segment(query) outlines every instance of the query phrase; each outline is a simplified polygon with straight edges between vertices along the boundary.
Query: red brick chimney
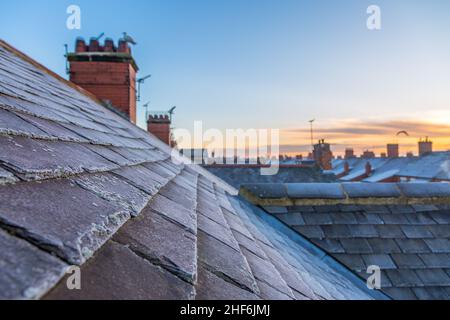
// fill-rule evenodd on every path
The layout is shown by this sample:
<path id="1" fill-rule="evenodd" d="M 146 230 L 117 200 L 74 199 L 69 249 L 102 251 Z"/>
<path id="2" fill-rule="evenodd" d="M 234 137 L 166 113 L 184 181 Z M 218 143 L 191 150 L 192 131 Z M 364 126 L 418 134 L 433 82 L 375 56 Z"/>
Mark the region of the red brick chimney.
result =
<path id="1" fill-rule="evenodd" d="M 372 172 L 372 167 L 370 162 L 367 162 L 365 166 L 365 174 L 367 177 L 371 176 Z"/>
<path id="2" fill-rule="evenodd" d="M 147 122 L 147 130 L 169 146 L 171 146 L 171 121 L 168 115 L 149 115 Z"/>
<path id="3" fill-rule="evenodd" d="M 344 165 L 344 175 L 345 175 L 349 174 L 350 170 L 350 166 L 348 162 L 345 162 Z"/>
<path id="4" fill-rule="evenodd" d="M 102 47 L 97 39 L 92 38 L 88 46 L 83 39 L 76 39 L 75 52 L 68 54 L 67 58 L 70 65 L 70 80 L 96 96 L 101 100 L 108 102 L 119 112 L 130 119 L 134 123 L 136 123 L 136 75 L 138 68 L 131 54 L 131 50 L 127 42 L 120 40 L 117 48 L 112 39 L 106 39 Z"/>

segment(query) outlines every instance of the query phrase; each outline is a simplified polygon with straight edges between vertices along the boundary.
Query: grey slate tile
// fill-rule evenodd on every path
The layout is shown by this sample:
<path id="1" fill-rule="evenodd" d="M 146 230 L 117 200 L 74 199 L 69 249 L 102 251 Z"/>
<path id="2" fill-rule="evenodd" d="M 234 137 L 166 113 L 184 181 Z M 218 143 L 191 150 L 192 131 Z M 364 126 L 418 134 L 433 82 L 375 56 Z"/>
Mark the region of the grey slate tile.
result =
<path id="1" fill-rule="evenodd" d="M 349 227 L 346 225 L 326 225 L 322 226 L 323 233 L 324 232 L 326 237 L 329 238 L 347 238 L 351 236 L 351 232 Z"/>
<path id="2" fill-rule="evenodd" d="M 444 288 L 440 287 L 428 287 L 424 288 L 414 288 L 412 289 L 415 295 L 421 300 L 446 300 L 450 299 L 450 297 Z"/>
<path id="3" fill-rule="evenodd" d="M 0 167 L 0 185 L 8 183 L 13 183 L 17 181 L 19 180 L 10 172 L 4 169 Z"/>
<path id="4" fill-rule="evenodd" d="M 374 265 L 379 267 L 383 270 L 392 269 L 396 269 L 397 267 L 394 262 L 388 254 L 372 254 L 368 255 L 362 255 L 363 260 L 364 260 L 366 265 L 369 266 Z"/>
<path id="5" fill-rule="evenodd" d="M 255 294 L 241 288 L 210 272 L 204 268 L 200 266 L 199 271 L 198 283 L 196 287 L 196 299 L 199 300 L 260 300 L 260 298 Z"/>
<path id="6" fill-rule="evenodd" d="M 406 217 L 410 223 L 410 224 L 419 225 L 432 225 L 437 223 L 431 218 L 430 214 L 423 212 L 421 213 L 411 214 L 407 214 Z"/>
<path id="7" fill-rule="evenodd" d="M 376 229 L 373 225 L 350 225 L 349 228 L 352 236 L 356 238 L 378 238 L 378 233 Z"/>
<path id="8" fill-rule="evenodd" d="M 395 240 L 402 251 L 402 252 L 407 253 L 430 253 L 431 251 L 424 241 L 421 239 L 397 239 Z"/>
<path id="9" fill-rule="evenodd" d="M 450 277 L 445 273 L 443 269 L 423 269 L 419 270 L 416 270 L 416 273 L 420 278 L 425 285 L 430 286 L 450 286 Z"/>
<path id="10" fill-rule="evenodd" d="M 68 290 L 63 280 L 53 291 L 46 296 L 46 299 L 55 300 L 147 300 L 162 300 L 166 299 L 183 300 L 193 299 L 195 296 L 195 290 L 193 286 L 177 277 L 168 271 L 154 265 L 150 262 L 137 255 L 125 246 L 110 241 L 97 253 L 95 257 L 83 266 L 81 272 L 81 290 Z"/>
<path id="11" fill-rule="evenodd" d="M 119 169 L 113 171 L 113 173 L 123 178 L 128 182 L 138 188 L 144 191 L 150 195 L 155 195 L 167 181 L 167 179 L 165 179 L 147 169 L 142 166 L 136 166 L 132 167 L 123 167 Z"/>
<path id="12" fill-rule="evenodd" d="M 372 239 L 368 239 L 368 241 L 374 253 L 379 254 L 384 253 L 388 254 L 395 253 L 401 253 L 401 249 L 398 246 L 396 242 L 392 239 L 370 238 Z"/>
<path id="13" fill-rule="evenodd" d="M 53 256 L 33 246 L 27 242 L 12 236 L 4 231 L 0 229 L 0 266 L 0 299 L 32 299 L 39 298 L 55 285 L 64 274 L 67 265 Z"/>
<path id="14" fill-rule="evenodd" d="M 252 236 L 243 222 L 238 216 L 232 213 L 226 209 L 222 208 L 222 211 L 227 222 L 231 230 L 234 230 L 251 239 L 253 237 Z"/>
<path id="15" fill-rule="evenodd" d="M 267 212 L 273 214 L 286 214 L 288 211 L 286 207 L 282 206 L 264 206 L 263 209 Z"/>
<path id="16" fill-rule="evenodd" d="M 246 258 L 249 264 L 255 279 L 262 281 L 269 285 L 273 288 L 294 299 L 293 293 L 286 283 L 278 271 L 270 261 L 269 259 L 263 259 L 255 255 L 251 252 L 245 249 L 242 251 Z"/>
<path id="17" fill-rule="evenodd" d="M 349 268 L 355 271 L 360 272 L 364 272 L 368 269 L 364 261 L 361 256 L 362 255 L 356 254 L 334 254 L 333 256 L 340 262 Z"/>
<path id="18" fill-rule="evenodd" d="M 236 250 L 239 250 L 239 246 L 234 237 L 231 230 L 227 227 L 223 226 L 212 220 L 200 214 L 198 217 L 198 229 L 204 232 Z"/>
<path id="19" fill-rule="evenodd" d="M 286 224 L 290 226 L 301 226 L 306 224 L 306 223 L 303 218 L 302 214 L 298 213 L 284 213 L 282 214 L 277 214 L 276 217 L 280 220 L 284 222 Z"/>
<path id="20" fill-rule="evenodd" d="M 106 146 L 94 145 L 87 144 L 84 146 L 93 152 L 101 156 L 111 162 L 117 165 L 122 167 L 125 166 L 129 166 L 134 164 L 133 162 L 127 159 L 118 153 L 114 151 L 109 147 Z"/>
<path id="21" fill-rule="evenodd" d="M 377 229 L 380 238 L 394 238 L 392 239 L 399 238 L 404 238 L 406 237 L 401 229 L 399 225 L 378 225 L 374 227 Z"/>
<path id="22" fill-rule="evenodd" d="M 426 239 L 424 240 L 433 253 L 450 253 L 450 240 L 448 239 L 444 239 L 440 238 L 442 239 Z"/>
<path id="23" fill-rule="evenodd" d="M 234 236 L 241 248 L 243 247 L 254 254 L 262 258 L 266 257 L 265 253 L 261 248 L 257 241 L 252 237 L 253 238 L 247 238 L 249 237 L 245 236 L 238 232 L 234 232 Z"/>
<path id="24" fill-rule="evenodd" d="M 19 183 L 14 185 L 0 188 L 0 222 L 9 228 L 38 245 L 50 250 L 73 264 L 80 264 L 96 250 L 129 218 L 129 214 L 125 212 L 118 205 L 104 200 L 90 192 L 66 180 L 54 180 L 43 182 Z"/>
<path id="25" fill-rule="evenodd" d="M 394 225 L 405 225 L 409 224 L 409 222 L 405 214 L 395 213 L 390 213 L 388 214 L 379 214 L 380 218 L 384 221 L 385 224 Z"/>
<path id="26" fill-rule="evenodd" d="M 303 219 L 307 225 L 332 225 L 333 221 L 330 214 L 326 213 L 303 213 L 300 215 L 304 218 Z"/>
<path id="27" fill-rule="evenodd" d="M 402 227 L 401 225 L 402 230 L 407 237 L 407 238 L 414 239 L 432 238 L 433 236 L 429 230 L 424 226 L 410 225 L 403 225 Z"/>
<path id="28" fill-rule="evenodd" d="M 414 269 L 423 268 L 426 266 L 417 254 L 392 254 L 391 256 L 395 262 L 397 266 L 401 269 Z"/>
<path id="29" fill-rule="evenodd" d="M 139 215 L 150 199 L 149 195 L 129 184 L 122 179 L 110 173 L 102 173 L 98 174 L 86 174 L 74 178 L 71 180 L 81 186 L 81 187 L 94 193 L 98 196 L 106 200 L 114 202 L 125 209 L 130 211 L 131 215 L 135 216 Z"/>
<path id="30" fill-rule="evenodd" d="M 334 223 L 335 224 L 357 224 L 357 221 L 355 216 L 354 213 L 350 212 L 335 212 L 337 213 L 332 213 L 331 216 Z"/>
<path id="31" fill-rule="evenodd" d="M 281 300 L 279 301 L 293 300 L 293 298 L 281 292 L 270 286 L 266 283 L 262 281 L 257 280 L 258 285 L 260 289 L 261 294 L 260 292 L 262 298 L 266 300 Z"/>
<path id="32" fill-rule="evenodd" d="M 372 254 L 373 252 L 371 247 L 366 239 L 341 239 L 340 241 L 342 246 L 344 247 L 346 253 L 357 254 Z"/>
<path id="33" fill-rule="evenodd" d="M 334 254 L 337 253 L 345 253 L 345 251 L 341 244 L 338 240 L 330 239 L 315 239 L 311 241 L 316 245 L 321 248 L 328 253 Z"/>
<path id="34" fill-rule="evenodd" d="M 305 237 L 309 239 L 323 239 L 325 238 L 325 234 L 323 232 L 321 227 L 319 226 L 294 226 L 293 229 Z"/>
<path id="35" fill-rule="evenodd" d="M 118 167 L 109 161 L 77 143 L 36 140 L 22 137 L 12 137 L 0 137 L 0 147 L 2 151 L 0 154 L 0 159 L 5 165 L 21 174 L 28 179 L 33 179 L 51 177 L 55 177 L 63 175 L 79 174 L 87 171 L 91 172 L 111 170 Z"/>
<path id="36" fill-rule="evenodd" d="M 423 286 L 422 282 L 414 270 L 404 269 L 400 270 L 396 269 L 397 270 L 386 270 L 386 272 L 393 285 L 400 288 L 408 287 Z"/>
<path id="37" fill-rule="evenodd" d="M 240 251 L 237 251 L 203 232 L 198 232 L 198 257 L 206 269 L 214 274 L 231 282 L 242 288 L 258 294 L 258 287 L 248 264 Z"/>
<path id="38" fill-rule="evenodd" d="M 341 185 L 350 198 L 389 198 L 387 197 L 396 198 L 401 196 L 400 192 L 395 184 L 389 183 L 344 183 Z"/>
<path id="39" fill-rule="evenodd" d="M 432 253 L 434 254 L 419 254 L 420 258 L 424 263 L 427 267 L 434 268 L 450 268 L 450 254 L 438 254 Z"/>
<path id="40" fill-rule="evenodd" d="M 168 219 L 178 224 L 187 230 L 196 235 L 197 229 L 197 217 L 195 212 L 189 210 L 177 203 L 157 193 L 151 200 L 148 206 L 155 211 L 163 215 Z"/>
<path id="41" fill-rule="evenodd" d="M 413 207 L 409 205 L 388 205 L 388 207 L 391 213 L 396 214 L 412 214 L 416 213 Z"/>
<path id="42" fill-rule="evenodd" d="M 438 211 L 430 213 L 431 216 L 437 223 L 442 224 L 450 224 L 450 210 L 442 210 Z"/>
<path id="43" fill-rule="evenodd" d="M 409 288 L 386 288 L 382 290 L 395 300 L 404 300 L 408 301 L 413 300 L 417 300 L 417 298 L 413 291 Z"/>
<path id="44" fill-rule="evenodd" d="M 434 237 L 439 238 L 450 238 L 450 225 L 430 225 L 427 227 L 433 235 Z"/>
<path id="45" fill-rule="evenodd" d="M 315 198 L 324 199 L 344 199 L 345 196 L 341 187 L 339 184 L 319 183 L 298 184 L 294 183 L 289 183 L 291 184 L 286 184 L 288 198 L 299 199 L 317 199 Z"/>
<path id="46" fill-rule="evenodd" d="M 384 221 L 378 216 L 379 215 L 375 213 L 359 212 L 355 212 L 357 213 L 353 213 L 356 219 L 358 224 L 369 224 L 373 225 L 384 224 Z"/>
<path id="47" fill-rule="evenodd" d="M 197 240 L 196 236 L 170 221 L 159 214 L 147 208 L 142 213 L 138 218 L 131 220 L 122 227 L 114 236 L 114 241 L 118 242 L 130 248 L 142 257 L 163 268 L 170 271 L 179 277 L 191 283 L 195 283 L 197 275 Z"/>
<path id="48" fill-rule="evenodd" d="M 0 132 L 7 133 L 12 132 L 17 134 L 21 134 L 32 137 L 32 136 L 45 137 L 50 138 L 49 135 L 32 124 L 26 121 L 14 114 L 15 113 L 0 108 Z"/>

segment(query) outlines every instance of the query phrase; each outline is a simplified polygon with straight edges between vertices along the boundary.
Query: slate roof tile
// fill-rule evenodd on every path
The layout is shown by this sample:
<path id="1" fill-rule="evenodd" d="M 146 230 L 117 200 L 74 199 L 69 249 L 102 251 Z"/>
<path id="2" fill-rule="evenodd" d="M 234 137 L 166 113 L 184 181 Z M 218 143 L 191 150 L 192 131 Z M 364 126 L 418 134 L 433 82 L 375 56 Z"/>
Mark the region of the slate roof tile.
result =
<path id="1" fill-rule="evenodd" d="M 325 234 L 323 232 L 322 228 L 319 226 L 293 226 L 292 228 L 307 238 L 312 239 L 323 239 L 325 238 Z"/>
<path id="2" fill-rule="evenodd" d="M 369 254 L 373 253 L 372 249 L 366 239 L 340 239 L 340 241 L 346 252 L 346 253 L 355 254 Z"/>
<path id="3" fill-rule="evenodd" d="M 450 284 L 450 279 L 446 273 L 441 269 L 432 269 L 434 270 L 426 269 L 422 269 L 420 270 L 416 270 L 417 275 L 418 275 L 424 284 L 430 286 L 449 286 Z"/>
<path id="4" fill-rule="evenodd" d="M 395 269 L 391 269 L 393 270 L 386 270 L 386 272 L 391 282 L 397 287 L 401 288 L 406 287 L 423 286 L 423 283 L 414 270 L 407 270 L 405 269 L 401 270 Z M 389 295 L 389 292 L 386 293 Z"/>
<path id="5" fill-rule="evenodd" d="M 354 238 L 376 238 L 378 237 L 378 233 L 376 229 L 373 225 L 350 225 L 349 227 L 351 234 Z"/>
<path id="6" fill-rule="evenodd" d="M 402 230 L 407 237 L 411 239 L 413 239 L 433 238 L 432 234 L 426 227 L 414 225 L 405 225 L 401 226 Z"/>
<path id="7" fill-rule="evenodd" d="M 380 237 L 381 238 L 404 238 L 406 237 L 403 232 L 399 225 L 376 225 L 375 227 L 377 230 Z"/>
<path id="8" fill-rule="evenodd" d="M 434 238 L 436 239 L 426 239 L 424 240 L 433 253 L 450 253 L 450 240 L 448 239 L 439 239 Z"/>
<path id="9" fill-rule="evenodd" d="M 0 279 L 0 299 L 32 299 L 43 295 L 54 286 L 52 285 L 61 278 L 65 272 L 67 265 L 53 256 L 31 245 L 25 241 L 12 236 L 0 229 L 0 246 L 3 250 L 0 250 Z"/>
<path id="10" fill-rule="evenodd" d="M 391 256 L 392 258 L 395 262 L 398 267 L 402 269 L 416 269 L 425 267 L 425 265 L 419 255 L 415 254 L 392 254 Z"/>
<path id="11" fill-rule="evenodd" d="M 326 225 L 322 226 L 323 233 L 325 233 L 326 237 L 333 238 L 345 238 L 350 237 L 351 233 L 351 228 L 346 225 Z"/>
<path id="12" fill-rule="evenodd" d="M 0 147 L 3 152 L 0 155 L 0 160 L 7 166 L 28 180 L 56 177 L 78 174 L 85 172 L 92 172 L 112 170 L 118 168 L 115 164 L 94 153 L 80 144 L 67 142 L 43 141 L 39 141 L 17 136 L 13 137 L 0 137 Z"/>
<path id="13" fill-rule="evenodd" d="M 333 221 L 329 213 L 302 213 L 301 215 L 303 219 L 301 220 L 308 224 L 313 225 L 332 225 Z M 294 214 L 289 214 L 289 216 L 293 215 Z"/>
<path id="14" fill-rule="evenodd" d="M 166 219 L 161 215 L 153 211 L 148 207 L 143 211 L 138 219 L 134 219 L 125 224 L 113 238 L 117 242 L 130 247 L 135 253 L 156 265 L 161 266 L 185 280 L 194 283 L 197 277 L 197 238 L 192 233 L 187 231 L 171 221 Z"/>
<path id="15" fill-rule="evenodd" d="M 380 268 L 384 270 L 391 269 L 396 269 L 397 267 L 396 265 L 390 256 L 391 255 L 383 254 L 372 254 L 368 255 L 362 255 L 362 257 L 365 262 L 367 266 L 375 265 L 380 267 Z"/>
<path id="16" fill-rule="evenodd" d="M 277 214 L 277 216 L 280 220 L 289 225 L 294 226 L 298 226 L 305 225 L 305 222 L 301 213 L 280 213 L 282 214 Z"/>
<path id="17" fill-rule="evenodd" d="M 357 271 L 361 272 L 366 271 L 367 267 L 364 261 L 361 256 L 362 255 L 356 254 L 335 254 L 334 257 L 339 261 L 345 265 L 356 271 Z"/>
<path id="18" fill-rule="evenodd" d="M 388 254 L 395 253 L 401 253 L 401 250 L 393 239 L 372 238 L 371 237 L 368 241 L 374 253 L 379 254 L 384 253 Z"/>
<path id="19" fill-rule="evenodd" d="M 147 260 L 141 257 L 125 246 L 111 241 L 104 245 L 100 250 L 96 256 L 95 263 L 87 263 L 82 270 L 81 285 L 81 290 L 68 290 L 63 280 L 57 287 L 46 296 L 46 299 L 59 300 L 76 300 L 80 299 L 95 300 L 150 300 L 173 299 L 186 300 L 195 298 L 194 286 L 182 280 L 171 273 L 154 265 Z"/>
<path id="20" fill-rule="evenodd" d="M 247 262 L 240 252 L 219 241 L 203 232 L 198 232 L 198 257 L 205 268 L 214 274 L 244 289 L 257 294 L 259 290 L 249 266 Z"/>
<path id="21" fill-rule="evenodd" d="M 117 205 L 106 201 L 97 196 L 66 180 L 55 180 L 46 182 L 20 183 L 9 186 L 0 187 L 0 219 L 1 223 L 37 245 L 46 248 L 51 247 L 59 256 L 73 264 L 83 263 L 85 259 L 91 256 L 92 252 L 100 247 L 110 234 L 114 233 L 130 216 Z M 68 196 L 71 201 L 66 201 Z M 12 203 L 11 199 L 15 199 Z"/>
<path id="22" fill-rule="evenodd" d="M 424 241 L 421 239 L 396 239 L 396 241 L 402 252 L 407 253 L 430 253 L 431 251 Z"/>
<path id="23" fill-rule="evenodd" d="M 424 263 L 427 266 L 431 268 L 450 268 L 450 254 L 419 254 L 420 258 Z"/>
<path id="24" fill-rule="evenodd" d="M 199 300 L 225 300 L 229 299 L 234 300 L 259 300 L 260 298 L 255 294 L 232 284 L 220 277 L 210 272 L 206 269 L 200 266 L 198 281 L 196 298 Z"/>

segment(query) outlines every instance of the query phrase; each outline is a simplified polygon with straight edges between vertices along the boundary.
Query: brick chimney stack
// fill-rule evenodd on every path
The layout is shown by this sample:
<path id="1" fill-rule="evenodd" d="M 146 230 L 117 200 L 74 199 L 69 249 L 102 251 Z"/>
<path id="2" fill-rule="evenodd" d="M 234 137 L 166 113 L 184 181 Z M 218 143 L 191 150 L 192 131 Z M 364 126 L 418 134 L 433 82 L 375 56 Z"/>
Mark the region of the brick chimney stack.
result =
<path id="1" fill-rule="evenodd" d="M 350 159 L 355 158 L 354 151 L 354 149 L 352 148 L 346 148 L 345 151 L 345 157 L 343 158 L 348 159 Z"/>
<path id="2" fill-rule="evenodd" d="M 372 172 L 372 166 L 370 162 L 367 162 L 365 166 L 365 174 L 367 177 L 371 176 Z"/>
<path id="3" fill-rule="evenodd" d="M 398 158 L 399 156 L 399 145 L 397 144 L 388 144 L 387 147 L 387 157 L 390 158 Z"/>
<path id="4" fill-rule="evenodd" d="M 429 153 L 432 153 L 432 149 L 433 143 L 427 136 L 425 140 L 421 140 L 418 142 L 419 152 L 419 156 L 421 156 L 425 155 Z"/>
<path id="5" fill-rule="evenodd" d="M 83 38 L 76 39 L 75 49 L 75 53 L 70 53 L 67 57 L 70 67 L 70 81 L 76 84 L 95 95 L 99 99 L 109 103 L 117 111 L 128 118 L 134 123 L 136 123 L 136 75 L 138 68 L 131 54 L 131 49 L 126 41 L 120 39 L 116 48 L 113 40 L 108 38 L 104 42 L 102 46 L 97 39 L 92 37 L 88 45 Z"/>
<path id="6" fill-rule="evenodd" d="M 314 159 L 317 165 L 324 170 L 331 170 L 332 168 L 332 163 L 333 155 L 331 150 L 331 146 L 322 139 L 323 140 L 319 140 L 318 144 L 314 145 L 313 156 Z"/>
<path id="7" fill-rule="evenodd" d="M 171 146 L 171 121 L 168 115 L 149 115 L 147 122 L 147 130 L 169 146 Z"/>

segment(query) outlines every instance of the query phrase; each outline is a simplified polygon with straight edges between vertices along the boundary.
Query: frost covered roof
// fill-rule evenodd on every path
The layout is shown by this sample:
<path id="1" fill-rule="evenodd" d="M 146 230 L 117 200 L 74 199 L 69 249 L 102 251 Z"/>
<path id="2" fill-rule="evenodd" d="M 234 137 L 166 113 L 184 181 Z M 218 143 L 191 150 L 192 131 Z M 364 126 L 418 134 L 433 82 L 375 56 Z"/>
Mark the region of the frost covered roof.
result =
<path id="1" fill-rule="evenodd" d="M 157 139 L 104 107 L 91 95 L 59 77 L 5 43 L 0 41 L 0 245 L 0 299 L 64 298 L 85 299 L 359 299 L 384 298 L 382 294 L 368 290 L 364 282 L 312 244 L 263 211 L 237 197 L 235 189 L 198 166 L 172 161 L 171 150 Z M 64 275 L 69 265 L 81 266 L 82 290 L 67 290 Z"/>

